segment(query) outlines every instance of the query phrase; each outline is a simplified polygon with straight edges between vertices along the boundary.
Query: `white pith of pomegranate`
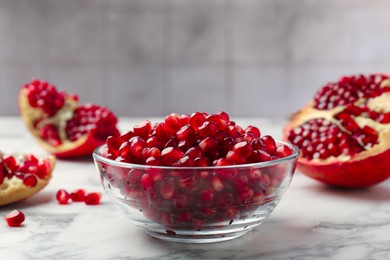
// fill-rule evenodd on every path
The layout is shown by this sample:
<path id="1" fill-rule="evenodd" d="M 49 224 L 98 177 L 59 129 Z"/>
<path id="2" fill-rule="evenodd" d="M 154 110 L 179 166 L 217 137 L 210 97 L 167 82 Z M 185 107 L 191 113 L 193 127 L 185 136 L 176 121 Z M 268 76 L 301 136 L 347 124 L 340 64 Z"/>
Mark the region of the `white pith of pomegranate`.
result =
<path id="1" fill-rule="evenodd" d="M 55 159 L 53 156 L 38 158 L 31 154 L 25 155 L 5 155 L 0 152 L 0 206 L 12 203 L 31 197 L 38 192 L 48 184 L 52 176 L 52 172 L 55 163 Z"/>
<path id="2" fill-rule="evenodd" d="M 118 119 L 111 111 L 104 107 L 98 106 L 93 104 L 79 105 L 77 96 L 58 91 L 55 86 L 45 81 L 39 80 L 35 80 L 24 85 L 21 90 L 19 96 L 19 105 L 22 117 L 28 128 L 40 145 L 45 149 L 58 157 L 74 157 L 90 155 L 95 148 L 104 143 L 108 136 L 118 136 L 119 132 L 116 126 Z"/>
<path id="3" fill-rule="evenodd" d="M 292 116 L 284 131 L 284 137 L 301 149 L 301 156 L 298 161 L 298 168 L 303 174 L 328 184 L 344 187 L 365 187 L 376 184 L 390 177 L 390 124 L 390 80 L 387 75 L 379 74 L 355 75 L 343 77 L 336 82 L 329 83 L 319 90 L 312 101 L 304 108 Z"/>
<path id="4" fill-rule="evenodd" d="M 195 111 L 191 116 L 174 113 L 166 117 L 164 121 L 153 124 L 146 120 L 137 125 L 131 130 L 119 137 L 108 137 L 106 145 L 99 150 L 102 156 L 112 160 L 146 166 L 133 169 L 106 164 L 101 165 L 110 187 L 116 188 L 128 199 L 131 206 L 142 212 L 145 217 L 168 228 L 201 230 L 212 224 L 225 222 L 230 223 L 235 220 L 248 218 L 260 206 L 270 202 L 275 198 L 272 194 L 285 180 L 287 164 L 275 165 L 259 169 L 256 163 L 272 161 L 292 155 L 294 151 L 287 145 L 275 142 L 272 137 L 267 135 L 261 136 L 260 130 L 254 126 L 243 128 L 231 120 L 226 112 L 222 112 L 211 115 Z M 252 165 L 252 167 L 240 167 L 240 165 Z M 235 165 L 238 167 L 228 168 Z"/>

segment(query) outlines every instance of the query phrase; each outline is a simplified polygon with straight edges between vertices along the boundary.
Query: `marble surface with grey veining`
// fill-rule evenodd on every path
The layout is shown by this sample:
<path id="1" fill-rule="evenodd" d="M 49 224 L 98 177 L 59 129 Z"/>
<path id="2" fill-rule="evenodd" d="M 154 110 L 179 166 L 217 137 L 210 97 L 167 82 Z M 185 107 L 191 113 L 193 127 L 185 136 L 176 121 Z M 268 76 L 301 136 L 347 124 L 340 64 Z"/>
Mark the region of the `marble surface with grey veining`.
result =
<path id="1" fill-rule="evenodd" d="M 269 219 L 253 231 L 240 238 L 225 242 L 210 244 L 181 244 L 165 242 L 152 238 L 130 224 L 114 207 L 100 185 L 99 177 L 91 158 L 77 160 L 58 160 L 54 173 L 54 177 L 46 188 L 30 199 L 0 208 L 0 219 L 14 208 L 21 210 L 26 214 L 26 220 L 23 226 L 18 228 L 9 228 L 4 221 L 0 221 L 0 259 L 160 259 L 306 259 L 362 259 L 390 259 L 390 180 L 368 189 L 354 190 L 344 190 L 327 187 L 296 172 L 290 188 Z M 33 152 L 39 154 L 45 154 L 28 133 L 19 118 L 0 118 L 0 150 L 8 153 L 17 152 Z M 89 191 L 99 191 L 103 193 L 102 204 L 97 206 L 88 206 L 78 203 L 62 206 L 55 201 L 55 193 L 60 187 L 68 190 L 83 188 Z M 260 126 L 263 132 L 279 137 L 283 121 L 259 119 L 236 119 L 243 125 L 252 124 Z M 137 119 L 122 118 L 120 126 L 123 130 L 132 126 Z"/>

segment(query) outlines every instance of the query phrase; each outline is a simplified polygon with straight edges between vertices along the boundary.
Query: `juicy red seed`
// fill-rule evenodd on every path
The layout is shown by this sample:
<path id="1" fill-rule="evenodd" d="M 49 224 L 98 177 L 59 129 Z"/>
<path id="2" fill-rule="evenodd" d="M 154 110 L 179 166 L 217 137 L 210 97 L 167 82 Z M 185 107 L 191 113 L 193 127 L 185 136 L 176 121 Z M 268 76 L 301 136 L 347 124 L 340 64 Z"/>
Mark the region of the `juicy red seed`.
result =
<path id="1" fill-rule="evenodd" d="M 208 158 L 204 157 L 198 157 L 194 159 L 194 165 L 197 167 L 206 167 L 210 165 L 210 162 Z"/>
<path id="2" fill-rule="evenodd" d="M 230 121 L 229 115 L 225 112 L 222 111 L 215 114 L 218 115 L 227 122 L 231 122 Z"/>
<path id="3" fill-rule="evenodd" d="M 197 112 L 196 112 L 192 114 L 190 118 L 190 124 L 192 128 L 196 131 L 198 131 L 198 128 L 205 122 L 206 118 L 203 113 Z"/>
<path id="4" fill-rule="evenodd" d="M 168 128 L 164 122 L 160 122 L 162 123 L 157 123 L 156 127 L 155 128 L 155 133 L 157 138 L 162 142 L 163 142 L 170 139 L 170 138 L 174 136 L 174 132 Z"/>
<path id="5" fill-rule="evenodd" d="M 245 129 L 246 133 L 252 133 L 255 137 L 260 138 L 261 134 L 260 130 L 257 127 L 253 126 L 249 126 Z"/>
<path id="6" fill-rule="evenodd" d="M 58 190 L 56 194 L 56 198 L 59 204 L 64 205 L 69 204 L 70 198 L 70 194 L 65 190 L 63 189 L 59 189 L 61 190 Z"/>
<path id="7" fill-rule="evenodd" d="M 152 157 L 159 158 L 161 156 L 161 152 L 157 147 L 153 147 L 149 149 L 148 152 L 148 157 Z"/>
<path id="8" fill-rule="evenodd" d="M 281 158 L 286 157 L 292 154 L 292 150 L 287 146 L 285 145 L 281 145 L 277 147 L 277 152 L 276 150 L 277 155 Z"/>
<path id="9" fill-rule="evenodd" d="M 131 138 L 129 142 L 130 142 L 130 151 L 132 155 L 136 157 L 140 157 L 143 149 L 145 148 L 145 143 L 143 139 L 139 137 L 134 137 L 132 138 Z"/>
<path id="10" fill-rule="evenodd" d="M 167 200 L 171 199 L 175 194 L 175 186 L 173 182 L 174 181 L 164 180 L 160 183 L 160 193 L 163 198 Z"/>
<path id="11" fill-rule="evenodd" d="M 266 147 L 268 153 L 271 154 L 275 154 L 276 150 L 276 145 L 275 141 L 272 136 L 266 135 L 261 138 Z"/>
<path id="12" fill-rule="evenodd" d="M 119 149 L 123 141 L 120 137 L 109 136 L 106 141 L 107 146 L 109 153 L 114 154 L 116 156 L 118 156 Z"/>
<path id="13" fill-rule="evenodd" d="M 235 164 L 244 164 L 246 162 L 246 158 L 239 153 L 235 151 L 229 151 L 226 156 L 226 159 L 234 163 Z"/>
<path id="14" fill-rule="evenodd" d="M 214 122 L 206 121 L 202 124 L 202 125 L 198 127 L 198 132 L 200 136 L 205 137 L 210 136 L 214 136 L 216 133 L 218 129 L 216 124 Z"/>
<path id="15" fill-rule="evenodd" d="M 6 215 L 5 219 L 7 224 L 11 227 L 20 227 L 25 220 L 25 216 L 24 213 L 18 210 L 14 210 L 12 211 Z"/>
<path id="16" fill-rule="evenodd" d="M 185 156 L 183 157 L 174 163 L 173 166 L 184 167 L 193 167 L 194 165 L 194 160 L 192 159 L 188 156 Z"/>
<path id="17" fill-rule="evenodd" d="M 181 122 L 181 118 L 179 114 L 175 113 L 173 113 L 165 117 L 165 125 L 173 131 L 175 132 L 180 129 L 181 125 L 182 126 Z"/>
<path id="18" fill-rule="evenodd" d="M 162 148 L 162 145 L 158 138 L 156 136 L 153 136 L 149 137 L 146 141 L 146 147 L 150 147 L 149 148 L 153 147 Z"/>
<path id="19" fill-rule="evenodd" d="M 243 135 L 244 140 L 248 142 L 250 145 L 255 138 L 256 138 L 254 134 L 250 132 L 248 132 Z"/>
<path id="20" fill-rule="evenodd" d="M 253 149 L 251 145 L 246 141 L 242 141 L 242 142 L 237 143 L 233 146 L 232 150 L 240 154 L 244 157 L 247 157 L 251 155 L 253 151 Z"/>
<path id="21" fill-rule="evenodd" d="M 70 197 L 73 202 L 83 202 L 85 199 L 85 191 L 82 189 L 78 189 L 70 193 Z"/>
<path id="22" fill-rule="evenodd" d="M 218 192 L 223 190 L 224 188 L 223 180 L 219 177 L 217 176 L 213 176 L 211 180 L 211 184 L 214 190 Z"/>
<path id="23" fill-rule="evenodd" d="M 214 115 L 210 115 L 205 119 L 208 121 L 215 123 L 219 131 L 220 130 L 225 130 L 228 125 L 228 123 L 229 121 L 223 116 L 216 114 L 212 114 Z"/>
<path id="24" fill-rule="evenodd" d="M 101 196 L 101 194 L 97 192 L 94 192 L 87 194 L 84 199 L 85 204 L 88 205 L 96 205 L 100 204 Z"/>
<path id="25" fill-rule="evenodd" d="M 164 148 L 171 147 L 177 147 L 179 142 L 176 137 L 173 137 L 167 141 L 164 145 Z"/>
<path id="26" fill-rule="evenodd" d="M 35 187 L 37 185 L 38 181 L 36 176 L 32 174 L 27 174 L 29 175 L 25 175 L 23 179 L 23 184 L 28 187 Z"/>
<path id="27" fill-rule="evenodd" d="M 132 131 L 127 131 L 127 132 L 121 135 L 120 138 L 122 141 L 122 142 L 130 140 L 131 138 L 135 136 L 134 132 Z"/>
<path id="28" fill-rule="evenodd" d="M 153 181 L 149 174 L 144 174 L 141 179 L 141 185 L 144 191 L 148 191 L 148 190 L 152 189 L 153 183 Z"/>
<path id="29" fill-rule="evenodd" d="M 161 154 L 161 160 L 164 165 L 169 166 L 173 165 L 173 164 L 181 158 L 182 158 L 184 154 L 183 151 L 178 148 L 170 147 L 168 147 L 163 150 Z"/>
<path id="30" fill-rule="evenodd" d="M 192 140 L 195 136 L 195 132 L 191 126 L 189 125 L 184 125 L 177 131 L 176 136 L 178 140 Z"/>
<path id="31" fill-rule="evenodd" d="M 211 204 L 213 199 L 214 199 L 214 192 L 211 190 L 204 190 L 200 192 L 200 203 L 203 205 L 209 205 Z"/>
<path id="32" fill-rule="evenodd" d="M 186 125 L 190 123 L 190 115 L 184 114 L 183 113 L 180 117 L 180 121 L 182 126 Z"/>
<path id="33" fill-rule="evenodd" d="M 250 161 L 254 163 L 257 162 L 261 162 L 270 161 L 271 159 L 271 157 L 266 151 L 262 150 L 254 150 L 251 156 L 250 157 Z"/>
<path id="34" fill-rule="evenodd" d="M 235 164 L 231 161 L 225 158 L 221 158 L 219 159 L 214 161 L 213 164 L 215 166 L 228 166 L 233 165 Z"/>
<path id="35" fill-rule="evenodd" d="M 151 166 L 156 166 L 160 165 L 160 159 L 155 157 L 150 157 L 145 160 L 145 164 Z"/>
<path id="36" fill-rule="evenodd" d="M 7 156 L 5 157 L 4 157 L 2 161 L 9 170 L 14 172 L 15 171 L 16 171 L 18 166 L 16 161 L 14 157 L 12 156 Z"/>
<path id="37" fill-rule="evenodd" d="M 198 158 L 196 157 L 200 157 L 204 154 L 202 154 L 202 150 L 199 147 L 195 146 L 197 147 L 192 147 L 188 149 L 184 155 L 189 157 L 193 159 Z"/>
<path id="38" fill-rule="evenodd" d="M 179 141 L 177 145 L 177 148 L 181 149 L 184 153 L 185 152 L 190 148 L 191 148 L 192 143 L 190 141 L 186 140 L 181 140 L 183 141 Z"/>
<path id="39" fill-rule="evenodd" d="M 44 140 L 50 145 L 55 147 L 61 145 L 62 143 L 62 141 L 58 133 L 58 132 L 57 128 L 53 125 L 46 125 L 40 128 L 39 129 L 39 133 L 40 137 Z"/>
<path id="40" fill-rule="evenodd" d="M 207 137 L 201 141 L 198 145 L 199 147 L 202 151 L 203 152 L 207 153 L 212 151 L 218 147 L 218 143 L 217 140 L 213 137 Z"/>
<path id="41" fill-rule="evenodd" d="M 265 150 L 267 149 L 265 144 L 262 140 L 261 138 L 256 138 L 251 142 L 251 146 L 252 146 L 254 150 Z"/>

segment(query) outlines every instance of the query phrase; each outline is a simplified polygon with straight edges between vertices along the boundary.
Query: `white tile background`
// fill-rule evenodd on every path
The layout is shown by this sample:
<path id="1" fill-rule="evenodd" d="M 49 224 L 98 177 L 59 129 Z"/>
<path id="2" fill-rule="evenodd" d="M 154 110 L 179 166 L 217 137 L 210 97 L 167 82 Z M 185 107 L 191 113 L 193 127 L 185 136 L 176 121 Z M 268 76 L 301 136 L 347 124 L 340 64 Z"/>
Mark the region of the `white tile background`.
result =
<path id="1" fill-rule="evenodd" d="M 211 112 L 224 110 L 235 116 L 249 116 L 288 117 L 292 112 L 308 102 L 316 90 L 322 85 L 344 74 L 372 72 L 390 72 L 390 1 L 384 0 L 163 0 L 0 0 L 0 115 L 18 115 L 17 94 L 21 85 L 36 76 L 50 81 L 61 89 L 79 94 L 82 102 L 94 102 L 109 107 L 120 116 L 161 116 L 171 112 L 190 113 L 196 110 Z"/>

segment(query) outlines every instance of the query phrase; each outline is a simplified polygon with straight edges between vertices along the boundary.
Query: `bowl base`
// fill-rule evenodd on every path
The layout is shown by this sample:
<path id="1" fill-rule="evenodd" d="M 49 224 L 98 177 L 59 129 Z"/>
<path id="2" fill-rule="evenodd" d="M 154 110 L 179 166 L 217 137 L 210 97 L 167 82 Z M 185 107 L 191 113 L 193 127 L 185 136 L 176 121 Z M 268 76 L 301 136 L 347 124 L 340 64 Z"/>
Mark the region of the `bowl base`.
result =
<path id="1" fill-rule="evenodd" d="M 221 233 L 211 232 L 203 231 L 205 232 L 183 232 L 170 230 L 154 229 L 155 230 L 149 229 L 145 229 L 145 233 L 155 238 L 170 242 L 183 243 L 194 244 L 213 243 L 226 241 L 234 239 L 240 237 L 244 235 L 255 228 L 258 224 L 251 225 L 246 226 L 245 229 L 241 228 L 238 228 L 234 230 L 230 230 L 229 232 L 225 232 Z"/>

